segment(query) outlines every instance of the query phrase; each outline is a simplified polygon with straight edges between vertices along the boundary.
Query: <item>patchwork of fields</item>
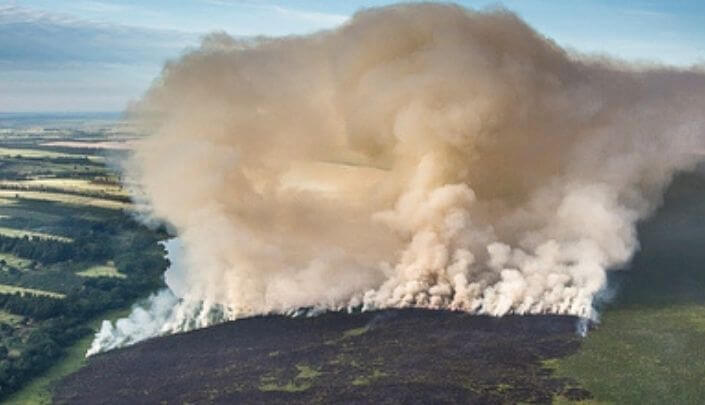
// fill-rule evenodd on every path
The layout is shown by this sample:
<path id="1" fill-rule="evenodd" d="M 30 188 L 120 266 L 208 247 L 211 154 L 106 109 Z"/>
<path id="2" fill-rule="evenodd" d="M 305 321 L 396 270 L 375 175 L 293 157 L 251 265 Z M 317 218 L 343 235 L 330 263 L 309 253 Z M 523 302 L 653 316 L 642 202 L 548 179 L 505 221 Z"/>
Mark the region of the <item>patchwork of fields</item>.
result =
<path id="1" fill-rule="evenodd" d="M 59 374 L 39 385 L 29 383 L 61 358 L 77 355 L 71 348 L 89 338 L 97 325 L 90 322 L 108 311 L 123 308 L 162 285 L 162 274 L 167 264 L 159 241 L 167 237 L 165 230 L 150 230 L 132 219 L 133 206 L 115 168 L 129 149 L 102 148 L 103 143 L 108 145 L 121 144 L 132 135 L 116 133 L 115 128 L 107 125 L 90 131 L 65 129 L 27 130 L 20 128 L 4 129 L 0 140 L 0 400 L 40 403 L 49 401 L 50 385 Z M 10 393 L 26 386 L 25 390 L 8 397 Z"/>

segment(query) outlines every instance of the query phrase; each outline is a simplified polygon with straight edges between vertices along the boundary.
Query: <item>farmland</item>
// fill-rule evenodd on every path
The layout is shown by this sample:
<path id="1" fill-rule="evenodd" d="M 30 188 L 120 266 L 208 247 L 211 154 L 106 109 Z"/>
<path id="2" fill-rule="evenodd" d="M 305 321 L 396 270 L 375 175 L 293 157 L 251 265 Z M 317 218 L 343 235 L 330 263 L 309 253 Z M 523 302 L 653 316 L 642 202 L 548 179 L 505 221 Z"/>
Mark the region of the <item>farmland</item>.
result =
<path id="1" fill-rule="evenodd" d="M 129 150 L 104 148 L 103 143 L 122 144 L 133 136 L 116 122 L 74 122 L 69 126 L 49 121 L 42 123 L 44 129 L 37 129 L 36 122 L 26 126 L 0 121 L 0 158 L 0 401 L 16 391 L 14 398 L 32 398 L 21 403 L 49 402 L 49 386 L 78 363 L 75 356 L 91 338 L 98 319 L 109 316 L 110 311 L 125 311 L 134 301 L 163 285 L 162 274 L 167 265 L 160 241 L 167 237 L 166 231 L 149 229 L 135 221 L 133 206 L 116 168 Z M 42 386 L 41 397 L 31 397 L 37 386 Z"/>

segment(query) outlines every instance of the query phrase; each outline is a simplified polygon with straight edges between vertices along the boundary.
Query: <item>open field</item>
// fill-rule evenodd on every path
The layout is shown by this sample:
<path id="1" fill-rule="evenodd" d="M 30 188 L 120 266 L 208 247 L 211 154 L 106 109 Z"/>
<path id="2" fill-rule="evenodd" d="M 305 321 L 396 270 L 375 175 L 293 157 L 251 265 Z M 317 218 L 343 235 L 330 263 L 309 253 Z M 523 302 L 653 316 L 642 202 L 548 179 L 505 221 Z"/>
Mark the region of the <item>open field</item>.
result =
<path id="1" fill-rule="evenodd" d="M 4 147 L 0 147 L 0 157 L 16 157 L 20 156 L 26 158 L 43 158 L 48 159 L 85 157 L 89 160 L 97 162 L 103 162 L 104 158 L 100 156 L 83 155 L 78 152 L 74 154 L 55 152 L 50 150 L 34 149 L 8 148 Z"/>
<path id="2" fill-rule="evenodd" d="M 87 179 L 67 178 L 40 178 L 36 179 L 13 181 L 0 181 L 0 187 L 7 187 L 33 189 L 34 190 L 44 188 L 52 190 L 93 193 L 101 193 L 109 195 L 126 196 L 129 194 L 119 184 L 109 184 L 96 182 Z"/>
<path id="3" fill-rule="evenodd" d="M 8 228 L 34 231 L 70 237 L 76 234 L 76 229 L 67 225 L 71 222 L 99 221 L 108 217 L 113 217 L 120 214 L 120 210 L 87 205 L 65 204 L 60 201 L 56 201 L 49 199 L 31 199 L 13 198 L 11 204 L 0 204 L 0 226 Z"/>
<path id="4" fill-rule="evenodd" d="M 131 204 L 125 202 L 84 196 L 82 195 L 66 194 L 50 192 L 10 190 L 0 190 L 0 198 L 5 199 L 20 198 L 59 202 L 65 204 L 78 205 L 114 209 L 128 209 L 133 208 Z"/>
<path id="5" fill-rule="evenodd" d="M 65 298 L 64 294 L 48 291 L 36 289 L 19 287 L 15 286 L 0 284 L 0 294 L 14 294 L 19 293 L 23 295 L 30 295 L 45 296 L 53 298 L 60 299 Z"/>
<path id="6" fill-rule="evenodd" d="M 0 227 L 0 235 L 21 238 L 26 236 L 30 238 L 38 238 L 51 239 L 59 241 L 68 243 L 73 242 L 71 238 L 39 232 L 29 231 L 20 229 L 16 229 L 4 227 Z"/>
<path id="7" fill-rule="evenodd" d="M 705 260 L 705 174 L 701 169 L 700 174 L 679 176 L 670 189 L 664 205 L 655 217 L 641 225 L 639 231 L 642 248 L 635 258 L 629 270 L 615 274 L 611 283 L 617 294 L 616 300 L 604 309 L 600 326 L 588 335 L 580 349 L 575 353 L 552 364 L 559 375 L 575 378 L 599 400 L 616 404 L 701 404 L 705 393 Z"/>
<path id="8" fill-rule="evenodd" d="M 104 265 L 98 265 L 92 266 L 82 271 L 75 273 L 78 275 L 84 277 L 107 277 L 126 278 L 126 275 L 118 271 L 113 264 L 108 263 Z"/>
<path id="9" fill-rule="evenodd" d="M 0 261 L 4 261 L 6 265 L 13 267 L 17 269 L 22 269 L 29 266 L 31 264 L 31 260 L 21 258 L 15 255 L 7 253 L 0 253 Z"/>
<path id="10" fill-rule="evenodd" d="M 647 310 L 629 309 L 617 309 L 606 313 L 599 329 L 593 331 L 576 354 L 555 363 L 557 375 L 574 377 L 596 397 L 615 404 L 644 403 L 698 404 L 705 396 L 705 313 L 705 305 L 687 305 L 659 309 L 651 308 Z"/>
<path id="11" fill-rule="evenodd" d="M 10 313 L 6 311 L 0 311 L 0 323 L 8 324 L 12 326 L 16 325 L 17 324 L 22 321 L 23 317 L 16 315 Z"/>
<path id="12" fill-rule="evenodd" d="M 42 146 L 56 146 L 80 149 L 84 149 L 88 148 L 99 149 L 128 150 L 134 148 L 134 141 L 130 140 L 125 140 L 123 141 L 55 141 L 42 144 Z"/>
<path id="13" fill-rule="evenodd" d="M 61 160 L 47 161 L 40 159 L 32 159 L 0 158 L 0 178 L 8 180 L 19 180 L 48 177 L 52 178 L 69 177 L 91 178 L 96 175 L 108 176 L 109 172 L 102 165 L 83 160 L 75 161 L 67 161 Z"/>

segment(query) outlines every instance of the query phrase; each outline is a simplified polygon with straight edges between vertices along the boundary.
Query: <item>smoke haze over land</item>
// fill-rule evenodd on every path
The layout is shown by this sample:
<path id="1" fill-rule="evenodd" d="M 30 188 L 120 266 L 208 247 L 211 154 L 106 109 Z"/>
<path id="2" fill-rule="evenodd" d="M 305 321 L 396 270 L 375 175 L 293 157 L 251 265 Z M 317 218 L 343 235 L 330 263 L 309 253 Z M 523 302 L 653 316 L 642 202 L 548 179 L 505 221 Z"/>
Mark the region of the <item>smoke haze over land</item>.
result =
<path id="1" fill-rule="evenodd" d="M 157 299 L 114 327 L 106 322 L 89 354 L 162 333 L 205 326 L 217 320 L 307 308 L 322 309 L 408 307 L 442 308 L 495 315 L 511 313 L 562 313 L 594 318 L 594 298 L 606 285 L 606 272 L 626 265 L 638 247 L 636 224 L 654 211 L 675 172 L 692 169 L 701 157 L 693 151 L 705 149 L 705 75 L 701 71 L 635 67 L 624 62 L 570 55 L 507 11 L 474 12 L 452 5 L 417 4 L 362 10 L 340 28 L 307 36 L 238 40 L 221 33 L 207 36 L 201 47 L 166 65 L 162 75 L 132 112 L 150 136 L 140 144 L 128 166 L 129 174 L 139 183 L 154 216 L 174 225 L 183 248 L 183 261 L 167 272 L 169 306 Z"/>

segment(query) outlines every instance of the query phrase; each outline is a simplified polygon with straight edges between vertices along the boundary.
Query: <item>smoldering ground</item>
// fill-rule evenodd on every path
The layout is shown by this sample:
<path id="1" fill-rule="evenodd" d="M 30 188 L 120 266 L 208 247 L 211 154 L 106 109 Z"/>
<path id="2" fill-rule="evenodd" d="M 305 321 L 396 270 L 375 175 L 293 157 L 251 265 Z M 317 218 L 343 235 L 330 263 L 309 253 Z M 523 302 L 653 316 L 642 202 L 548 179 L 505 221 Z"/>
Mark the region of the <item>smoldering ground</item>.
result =
<path id="1" fill-rule="evenodd" d="M 636 224 L 654 211 L 674 173 L 692 169 L 702 156 L 691 152 L 705 149 L 705 73 L 695 70 L 632 66 L 626 62 L 569 54 L 506 10 L 474 12 L 455 5 L 415 4 L 362 10 L 339 28 L 306 36 L 243 39 L 215 33 L 205 38 L 201 47 L 166 65 L 161 75 L 131 113 L 149 136 L 140 143 L 128 165 L 128 175 L 138 183 L 154 216 L 173 224 L 183 245 L 183 262 L 166 274 L 172 302 L 164 313 L 148 309 L 100 332 L 91 353 L 160 333 L 204 326 L 214 321 L 264 313 L 284 313 L 303 307 L 326 309 L 406 307 L 444 308 L 485 314 L 562 313 L 594 318 L 593 298 L 605 287 L 608 270 L 623 267 L 638 248 Z"/>

